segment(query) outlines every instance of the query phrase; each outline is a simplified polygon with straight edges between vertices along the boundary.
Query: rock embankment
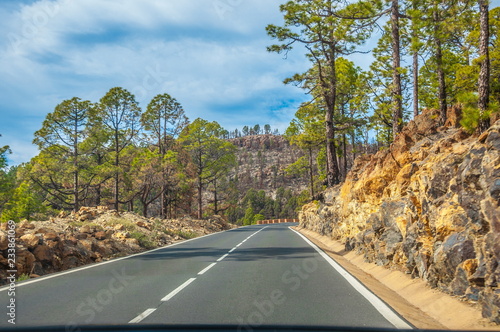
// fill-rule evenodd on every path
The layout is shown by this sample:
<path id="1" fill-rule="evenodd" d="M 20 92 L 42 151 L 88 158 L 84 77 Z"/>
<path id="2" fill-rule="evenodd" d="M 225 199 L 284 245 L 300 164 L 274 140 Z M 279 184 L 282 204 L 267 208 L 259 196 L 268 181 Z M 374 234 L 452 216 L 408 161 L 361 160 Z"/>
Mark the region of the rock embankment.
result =
<path id="1" fill-rule="evenodd" d="M 483 316 L 500 324 L 500 120 L 479 137 L 470 136 L 458 127 L 459 109 L 450 109 L 449 120 L 445 127 L 439 127 L 437 123 L 439 117 L 436 111 L 428 110 L 409 123 L 390 148 L 371 155 L 358 158 L 352 170 L 343 184 L 325 192 L 321 200 L 305 206 L 300 215 L 301 226 L 342 241 L 345 245 L 346 250 L 354 250 L 363 255 L 367 261 L 404 271 L 414 277 L 423 279 L 431 286 L 480 305 Z"/>
<path id="2" fill-rule="evenodd" d="M 16 269 L 19 275 L 35 277 L 117 257 L 128 255 L 163 246 L 182 240 L 232 228 L 219 217 L 208 220 L 192 220 L 187 218 L 178 220 L 167 220 L 147 219 L 132 213 L 121 213 L 102 207 L 94 208 L 82 207 L 78 212 L 69 214 L 61 213 L 58 218 L 54 218 L 48 221 L 21 222 L 16 225 L 15 233 L 16 255 Z M 9 267 L 8 254 L 8 224 L 4 223 L 0 225 L 0 284 L 6 282 L 7 270 L 13 270 Z"/>

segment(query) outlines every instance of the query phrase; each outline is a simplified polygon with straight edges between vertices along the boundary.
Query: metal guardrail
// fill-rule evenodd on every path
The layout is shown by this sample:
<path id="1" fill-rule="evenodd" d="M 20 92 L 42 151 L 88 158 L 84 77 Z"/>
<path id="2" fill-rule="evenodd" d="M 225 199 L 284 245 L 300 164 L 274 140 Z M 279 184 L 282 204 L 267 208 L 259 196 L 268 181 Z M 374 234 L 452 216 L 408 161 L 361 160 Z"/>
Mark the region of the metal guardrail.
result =
<path id="1" fill-rule="evenodd" d="M 273 219 L 271 220 L 265 220 L 257 221 L 257 223 L 258 225 L 267 224 L 288 223 L 299 222 L 299 219 Z"/>

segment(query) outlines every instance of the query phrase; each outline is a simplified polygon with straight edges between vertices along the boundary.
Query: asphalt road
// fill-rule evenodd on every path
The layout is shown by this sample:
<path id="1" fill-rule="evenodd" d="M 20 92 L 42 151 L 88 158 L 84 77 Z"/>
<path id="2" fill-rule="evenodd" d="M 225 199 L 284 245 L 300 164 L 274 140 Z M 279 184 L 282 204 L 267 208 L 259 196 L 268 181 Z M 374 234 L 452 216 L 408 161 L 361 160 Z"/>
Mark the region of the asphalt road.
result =
<path id="1" fill-rule="evenodd" d="M 231 324 L 240 326 L 242 331 L 261 325 L 355 326 L 359 327 L 406 328 L 410 327 L 385 305 L 349 275 L 336 267 L 334 262 L 300 235 L 289 228 L 290 224 L 245 227 L 188 241 L 142 254 L 93 265 L 19 283 L 16 288 L 15 301 L 15 326 L 57 325 L 66 327 L 68 331 L 77 330 L 78 325 L 113 324 Z M 7 305 L 12 297 L 8 295 L 8 291 L 5 287 L 0 290 L 0 327 L 10 327 Z"/>

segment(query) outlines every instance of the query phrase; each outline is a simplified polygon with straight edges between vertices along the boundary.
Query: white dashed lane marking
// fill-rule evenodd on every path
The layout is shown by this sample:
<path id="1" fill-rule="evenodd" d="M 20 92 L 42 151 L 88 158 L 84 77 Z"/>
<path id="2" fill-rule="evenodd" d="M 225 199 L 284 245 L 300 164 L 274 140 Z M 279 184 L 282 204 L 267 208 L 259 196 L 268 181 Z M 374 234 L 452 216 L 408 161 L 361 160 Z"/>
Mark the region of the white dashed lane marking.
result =
<path id="1" fill-rule="evenodd" d="M 208 267 L 207 267 L 198 273 L 198 275 L 202 275 L 214 266 L 217 264 L 215 263 L 210 264 Z"/>
<path id="2" fill-rule="evenodd" d="M 188 280 L 180 286 L 163 298 L 160 300 L 163 302 L 165 302 L 171 299 L 172 298 L 191 283 L 197 279 L 195 278 L 191 278 Z"/>
<path id="3" fill-rule="evenodd" d="M 220 257 L 216 262 L 212 263 L 208 266 L 199 272 L 198 275 L 202 275 L 213 267 L 219 262 L 226 258 L 231 253 L 253 236 L 270 226 L 267 226 L 252 234 L 232 249 L 226 254 Z M 185 282 L 167 295 L 161 299 L 161 302 L 167 302 L 180 292 L 190 284 L 196 280 L 196 278 L 190 278 Z M 157 310 L 158 306 L 157 308 L 152 308 L 146 310 L 128 323 L 132 324 L 140 322 Z"/>
<path id="4" fill-rule="evenodd" d="M 134 324 L 135 323 L 139 323 L 144 319 L 158 309 L 148 309 L 146 310 L 135 318 L 128 323 Z"/>
<path id="5" fill-rule="evenodd" d="M 229 254 L 226 254 L 224 255 L 217 260 L 217 262 L 219 262 L 226 258 Z"/>

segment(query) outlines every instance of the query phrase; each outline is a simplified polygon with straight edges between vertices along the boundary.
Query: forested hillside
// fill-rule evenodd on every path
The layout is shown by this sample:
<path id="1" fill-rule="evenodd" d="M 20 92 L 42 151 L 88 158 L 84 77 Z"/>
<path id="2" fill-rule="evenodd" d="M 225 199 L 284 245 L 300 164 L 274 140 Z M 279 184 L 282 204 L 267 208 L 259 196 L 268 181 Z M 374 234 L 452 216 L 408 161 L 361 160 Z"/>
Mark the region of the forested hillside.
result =
<path id="1" fill-rule="evenodd" d="M 133 95 L 124 88 L 112 88 L 98 103 L 75 98 L 63 101 L 46 118 L 41 129 L 34 133 L 34 144 L 38 145 L 40 153 L 28 163 L 6 168 L 8 147 L 2 149 L 1 220 L 43 220 L 62 211 L 77 211 L 83 206 L 107 206 L 119 211 L 132 211 L 146 216 L 169 218 L 191 215 L 200 219 L 213 215 L 225 215 L 230 222 L 250 224 L 260 219 L 294 217 L 297 210 L 309 197 L 296 198 L 306 187 L 301 179 L 289 174 L 286 168 L 302 154 L 267 124 L 262 131 L 259 125 L 229 132 L 217 123 L 198 118 L 192 122 L 188 120 L 181 105 L 169 94 L 157 95 L 143 112 Z"/>

